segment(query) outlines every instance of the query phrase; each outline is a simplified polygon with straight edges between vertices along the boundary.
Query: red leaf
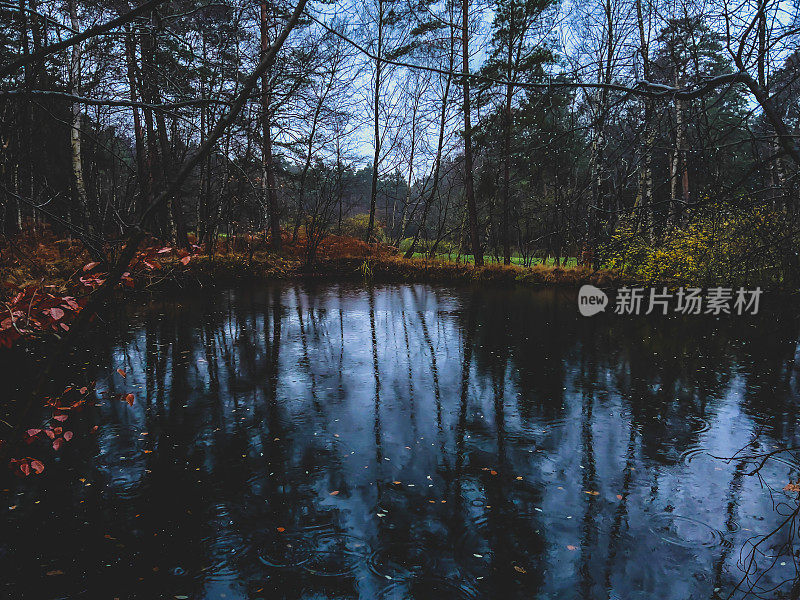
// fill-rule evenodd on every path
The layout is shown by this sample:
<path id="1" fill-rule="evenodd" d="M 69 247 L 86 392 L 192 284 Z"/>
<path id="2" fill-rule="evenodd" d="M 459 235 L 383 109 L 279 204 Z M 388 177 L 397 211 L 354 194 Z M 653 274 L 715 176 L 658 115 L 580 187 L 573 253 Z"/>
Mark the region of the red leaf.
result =
<path id="1" fill-rule="evenodd" d="M 42 432 L 42 429 L 38 429 L 32 428 L 27 430 L 27 432 L 26 432 L 28 436 L 33 437 L 37 435 Z"/>
<path id="2" fill-rule="evenodd" d="M 134 394 L 130 393 L 125 396 L 125 401 L 130 405 L 128 406 L 133 406 L 135 399 L 135 398 Z"/>
<path id="3" fill-rule="evenodd" d="M 158 254 L 164 254 L 168 253 L 172 251 L 172 248 L 170 247 L 164 247 L 157 251 Z"/>
<path id="4" fill-rule="evenodd" d="M 64 414 L 58 414 L 60 415 L 55 415 L 54 414 L 53 419 L 57 421 L 62 422 L 66 421 L 68 417 L 68 415 Z"/>
<path id="5" fill-rule="evenodd" d="M 81 395 L 85 395 L 88 391 L 88 389 L 87 387 L 84 387 L 80 388 L 79 392 Z"/>
<path id="6" fill-rule="evenodd" d="M 33 470 L 38 474 L 42 473 L 44 469 L 44 464 L 38 460 L 34 459 L 35 460 L 31 460 L 30 465 Z"/>
<path id="7" fill-rule="evenodd" d="M 69 327 L 68 325 L 64 323 L 59 323 L 60 327 L 65 331 L 69 331 Z"/>
<path id="8" fill-rule="evenodd" d="M 83 272 L 89 271 L 99 265 L 99 262 L 91 262 L 89 263 L 83 267 Z"/>
<path id="9" fill-rule="evenodd" d="M 128 377 L 127 376 L 126 373 L 123 369 L 119 368 L 118 370 L 117 368 L 117 373 L 124 378 Z"/>
<path id="10" fill-rule="evenodd" d="M 51 429 L 47 429 L 43 431 L 45 432 L 45 433 L 50 439 L 54 439 L 55 435 Z"/>
<path id="11" fill-rule="evenodd" d="M 20 469 L 25 476 L 28 476 L 30 473 L 30 467 L 28 463 L 26 462 L 22 462 L 24 463 L 20 464 Z"/>
<path id="12" fill-rule="evenodd" d="M 59 450 L 63 443 L 63 438 L 58 437 L 54 440 L 52 445 L 54 450 Z"/>
<path id="13" fill-rule="evenodd" d="M 57 307 L 52 307 L 49 311 L 52 318 L 57 321 L 64 317 L 65 313 L 62 309 Z"/>
<path id="14" fill-rule="evenodd" d="M 191 259 L 191 256 L 185 256 L 179 261 L 184 265 L 188 265 Z"/>
<path id="15" fill-rule="evenodd" d="M 61 435 L 62 431 L 63 431 L 62 427 L 58 426 L 53 429 L 54 434 L 57 435 Z"/>
<path id="16" fill-rule="evenodd" d="M 73 436 L 73 432 L 71 431 L 66 431 L 63 436 L 65 441 L 69 441 L 71 440 Z"/>

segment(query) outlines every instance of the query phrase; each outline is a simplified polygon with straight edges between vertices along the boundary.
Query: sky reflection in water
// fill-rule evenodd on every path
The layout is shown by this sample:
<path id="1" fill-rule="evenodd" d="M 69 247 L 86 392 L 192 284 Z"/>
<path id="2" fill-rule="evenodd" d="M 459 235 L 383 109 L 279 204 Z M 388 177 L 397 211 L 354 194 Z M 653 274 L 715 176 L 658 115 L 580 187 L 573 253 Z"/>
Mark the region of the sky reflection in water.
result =
<path id="1" fill-rule="evenodd" d="M 793 317 L 775 313 L 755 318 L 579 317 L 571 293 L 527 290 L 480 290 L 408 286 L 274 285 L 164 300 L 138 310 L 89 340 L 90 369 L 103 401 L 97 412 L 84 418 L 101 425 L 98 436 L 78 435 L 41 479 L 20 481 L 8 495 L 7 527 L 0 548 L 5 565 L 2 585 L 9 598 L 382 598 L 529 598 L 677 599 L 725 597 L 741 576 L 736 564 L 745 541 L 779 523 L 770 498 L 742 462 L 712 459 L 733 454 L 761 430 L 765 448 L 795 440 L 797 326 Z M 779 488 L 798 474 L 792 459 L 767 467 L 764 477 Z M 793 574 L 792 557 L 785 556 L 762 582 L 766 588 Z M 124 391 L 137 395 L 133 408 L 109 398 Z"/>

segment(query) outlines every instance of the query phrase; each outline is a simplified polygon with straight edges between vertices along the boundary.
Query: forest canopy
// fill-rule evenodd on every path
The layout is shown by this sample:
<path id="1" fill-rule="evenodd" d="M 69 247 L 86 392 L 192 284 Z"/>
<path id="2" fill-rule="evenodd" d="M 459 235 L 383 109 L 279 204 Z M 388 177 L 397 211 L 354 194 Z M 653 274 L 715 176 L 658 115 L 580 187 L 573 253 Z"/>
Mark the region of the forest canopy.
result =
<path id="1" fill-rule="evenodd" d="M 275 252 L 303 238 L 310 263 L 325 236 L 343 234 L 398 247 L 407 258 L 423 253 L 528 265 L 546 259 L 627 270 L 642 278 L 762 280 L 792 285 L 800 281 L 797 222 L 800 115 L 800 4 L 795 0 L 710 1 L 596 0 L 581 3 L 546 0 L 308 2 L 67 0 L 0 3 L 0 220 L 4 235 L 43 230 L 81 241 L 97 262 L 120 265 L 119 276 L 146 234 L 180 248 L 214 248 L 224 236 L 261 235 Z"/>

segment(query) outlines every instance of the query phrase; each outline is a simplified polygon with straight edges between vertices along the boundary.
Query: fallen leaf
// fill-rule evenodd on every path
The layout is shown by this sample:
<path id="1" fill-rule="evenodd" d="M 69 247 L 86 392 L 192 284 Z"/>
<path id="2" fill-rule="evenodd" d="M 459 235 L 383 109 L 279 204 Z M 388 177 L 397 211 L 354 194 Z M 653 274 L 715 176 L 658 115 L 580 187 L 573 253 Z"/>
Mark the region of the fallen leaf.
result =
<path id="1" fill-rule="evenodd" d="M 34 459 L 35 460 L 31 460 L 30 465 L 33 470 L 38 474 L 42 473 L 44 469 L 44 465 L 41 461 Z"/>
<path id="2" fill-rule="evenodd" d="M 286 531 L 287 530 L 283 527 L 278 527 L 277 530 L 278 532 L 282 533 Z"/>
<path id="3" fill-rule="evenodd" d="M 494 470 L 491 470 L 490 473 L 490 475 L 494 476 L 498 475 L 498 472 Z"/>
<path id="4" fill-rule="evenodd" d="M 524 574 L 528 572 L 523 568 L 517 565 L 514 565 L 514 570 L 518 572 Z"/>
<path id="5" fill-rule="evenodd" d="M 66 421 L 68 417 L 68 415 L 62 414 L 60 415 L 54 415 L 52 418 L 57 421 L 62 422 Z"/>
<path id="6" fill-rule="evenodd" d="M 85 272 L 90 270 L 94 268 L 99 265 L 99 262 L 90 262 L 83 267 L 83 271 Z"/>
<path id="7" fill-rule="evenodd" d="M 618 500 L 622 500 L 623 498 L 623 496 L 619 494 L 617 494 L 616 497 Z"/>
<path id="8" fill-rule="evenodd" d="M 71 431 L 66 431 L 65 433 L 64 431 L 63 437 L 65 441 L 69 441 L 71 440 L 73 436 L 73 432 Z"/>
<path id="9" fill-rule="evenodd" d="M 800 492 L 800 483 L 793 483 L 789 482 L 783 489 L 784 491 L 795 492 Z"/>
<path id="10" fill-rule="evenodd" d="M 573 551 L 577 550 L 577 547 L 573 545 L 567 545 L 566 548 L 571 551 Z"/>
<path id="11" fill-rule="evenodd" d="M 335 496 L 339 494 L 339 492 L 337 489 L 336 491 L 332 491 L 331 490 L 330 495 Z"/>
<path id="12" fill-rule="evenodd" d="M 64 572 L 61 570 L 55 569 L 57 570 L 53 570 L 46 572 L 47 577 L 48 576 L 55 576 L 64 575 Z"/>
<path id="13" fill-rule="evenodd" d="M 186 256 L 179 260 L 184 265 L 188 265 L 191 259 L 191 256 Z"/>
<path id="14" fill-rule="evenodd" d="M 128 377 L 127 376 L 126 373 L 123 369 L 119 368 L 116 370 L 118 374 L 124 378 Z"/>
<path id="15" fill-rule="evenodd" d="M 591 490 L 589 491 L 584 491 L 584 493 L 590 495 L 594 496 L 598 496 L 599 494 L 599 492 L 597 491 Z"/>
<path id="16" fill-rule="evenodd" d="M 128 404 L 129 406 L 133 406 L 135 399 L 135 398 L 134 394 L 130 393 L 125 396 L 125 400 Z"/>

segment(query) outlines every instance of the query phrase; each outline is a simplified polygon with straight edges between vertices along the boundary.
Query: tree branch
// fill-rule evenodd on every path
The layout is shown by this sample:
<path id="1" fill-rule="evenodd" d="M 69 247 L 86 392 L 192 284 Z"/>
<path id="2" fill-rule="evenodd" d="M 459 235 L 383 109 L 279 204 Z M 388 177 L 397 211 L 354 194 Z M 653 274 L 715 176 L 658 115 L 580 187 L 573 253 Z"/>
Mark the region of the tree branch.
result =
<path id="1" fill-rule="evenodd" d="M 70 47 L 85 40 L 125 24 L 140 16 L 148 13 L 168 0 L 150 0 L 127 13 L 102 24 L 94 26 L 76 35 L 54 44 L 42 48 L 32 53 L 20 57 L 4 66 L 0 67 L 0 78 L 8 76 L 26 65 L 37 61 L 47 56 Z"/>

